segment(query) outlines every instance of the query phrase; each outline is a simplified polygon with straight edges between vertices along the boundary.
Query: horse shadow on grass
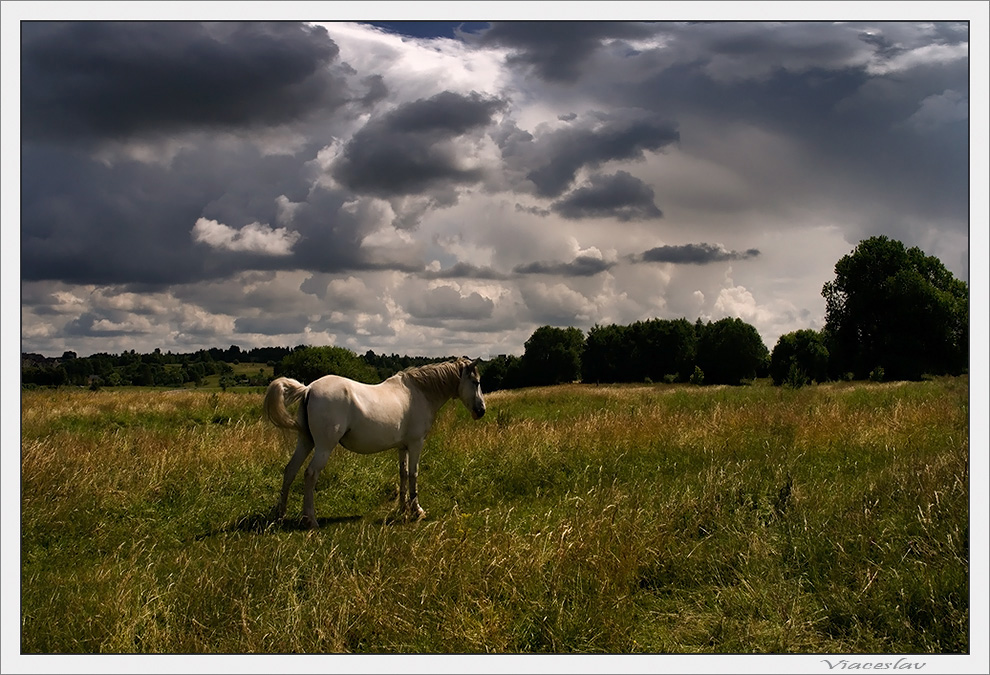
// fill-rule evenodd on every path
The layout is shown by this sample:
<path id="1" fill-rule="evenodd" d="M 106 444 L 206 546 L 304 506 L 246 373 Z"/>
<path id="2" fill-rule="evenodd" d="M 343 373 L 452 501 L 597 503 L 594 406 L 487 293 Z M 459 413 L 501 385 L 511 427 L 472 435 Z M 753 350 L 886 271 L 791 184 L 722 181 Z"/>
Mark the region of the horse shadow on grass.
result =
<path id="1" fill-rule="evenodd" d="M 305 531 L 309 530 L 302 517 L 280 517 L 269 512 L 256 512 L 243 516 L 224 526 L 196 536 L 196 541 L 222 534 L 238 532 L 253 534 L 263 534 L 275 532 L 282 532 Z M 360 515 L 350 515 L 337 517 L 318 517 L 317 521 L 321 529 L 360 520 L 364 517 Z"/>

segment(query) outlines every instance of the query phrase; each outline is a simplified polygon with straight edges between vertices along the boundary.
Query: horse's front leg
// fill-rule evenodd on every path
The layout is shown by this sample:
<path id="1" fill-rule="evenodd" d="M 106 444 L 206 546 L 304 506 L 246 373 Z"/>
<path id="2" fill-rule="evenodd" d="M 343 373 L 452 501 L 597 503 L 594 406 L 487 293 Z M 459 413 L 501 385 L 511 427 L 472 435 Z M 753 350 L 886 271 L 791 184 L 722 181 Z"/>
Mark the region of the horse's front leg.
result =
<path id="1" fill-rule="evenodd" d="M 408 450 L 405 446 L 399 446 L 398 451 L 399 475 L 399 487 L 397 509 L 398 513 L 402 515 L 406 512 L 407 504 L 408 466 L 409 455 Z"/>
<path id="2" fill-rule="evenodd" d="M 408 444 L 408 475 L 409 499 L 406 511 L 408 517 L 412 520 L 418 520 L 424 518 L 426 513 L 420 506 L 418 502 L 418 495 L 417 484 L 419 460 L 423 446 L 423 439 L 419 439 Z"/>

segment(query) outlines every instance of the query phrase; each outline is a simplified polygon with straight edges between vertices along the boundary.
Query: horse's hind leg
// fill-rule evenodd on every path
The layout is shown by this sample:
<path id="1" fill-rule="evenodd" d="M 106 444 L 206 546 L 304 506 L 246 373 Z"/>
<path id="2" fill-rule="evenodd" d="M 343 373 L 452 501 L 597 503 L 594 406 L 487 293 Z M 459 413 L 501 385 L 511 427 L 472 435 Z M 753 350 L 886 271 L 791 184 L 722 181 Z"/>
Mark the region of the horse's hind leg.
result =
<path id="1" fill-rule="evenodd" d="M 281 518 L 285 516 L 290 487 L 305 459 L 313 449 L 314 445 L 313 441 L 308 434 L 299 434 L 295 451 L 284 469 L 282 486 L 279 501 L 276 507 L 276 515 Z"/>
<path id="2" fill-rule="evenodd" d="M 319 527 L 315 512 L 315 487 L 320 473 L 325 466 L 332 450 L 336 443 L 329 445 L 317 444 L 313 456 L 305 471 L 305 488 L 303 506 L 303 520 L 305 525 L 314 530 Z"/>

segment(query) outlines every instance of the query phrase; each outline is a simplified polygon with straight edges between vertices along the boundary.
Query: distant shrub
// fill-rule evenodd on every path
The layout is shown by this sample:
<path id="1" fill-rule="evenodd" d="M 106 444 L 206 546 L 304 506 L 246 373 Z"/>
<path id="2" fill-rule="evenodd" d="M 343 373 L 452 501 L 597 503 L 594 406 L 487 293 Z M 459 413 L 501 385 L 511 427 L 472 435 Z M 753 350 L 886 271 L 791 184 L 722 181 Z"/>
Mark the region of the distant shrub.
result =
<path id="1" fill-rule="evenodd" d="M 702 370 L 699 366 L 695 366 L 694 371 L 690 377 L 690 384 L 701 385 L 704 383 L 704 374 Z"/>
<path id="2" fill-rule="evenodd" d="M 869 375 L 869 380 L 873 382 L 883 382 L 885 379 L 885 372 L 883 367 L 878 366 L 871 371 Z"/>
<path id="3" fill-rule="evenodd" d="M 795 363 L 792 363 L 787 374 L 782 383 L 786 387 L 797 389 L 802 387 L 809 382 L 809 378 L 805 371 Z"/>
<path id="4" fill-rule="evenodd" d="M 805 377 L 799 387 L 812 381 L 824 382 L 827 378 L 829 355 L 824 338 L 820 332 L 805 329 L 781 335 L 770 357 L 770 374 L 775 385 L 793 385 L 799 375 Z"/>

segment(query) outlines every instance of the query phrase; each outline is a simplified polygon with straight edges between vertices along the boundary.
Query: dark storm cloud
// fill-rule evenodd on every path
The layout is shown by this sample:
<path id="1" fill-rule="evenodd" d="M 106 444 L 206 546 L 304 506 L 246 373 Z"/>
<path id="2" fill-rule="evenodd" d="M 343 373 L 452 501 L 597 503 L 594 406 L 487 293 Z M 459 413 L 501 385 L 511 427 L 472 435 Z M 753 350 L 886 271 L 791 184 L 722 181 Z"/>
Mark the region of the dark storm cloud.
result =
<path id="1" fill-rule="evenodd" d="M 654 29 L 647 24 L 593 21 L 531 22 L 521 21 L 517 22 L 495 22 L 471 41 L 484 46 L 498 46 L 513 50 L 507 60 L 509 65 L 531 68 L 540 78 L 555 82 L 572 82 L 581 74 L 583 65 L 606 40 L 645 37 L 653 33 Z"/>
<path id="2" fill-rule="evenodd" d="M 699 244 L 671 245 L 658 247 L 646 251 L 632 258 L 634 262 L 654 262 L 703 265 L 708 263 L 748 259 L 761 255 L 758 249 L 749 249 L 744 252 L 735 251 L 726 249 L 720 245 L 714 245 L 706 243 Z"/>
<path id="3" fill-rule="evenodd" d="M 234 333 L 256 333 L 266 335 L 280 335 L 290 333 L 302 333 L 310 323 L 308 316 L 304 315 L 280 314 L 274 317 L 246 317 L 236 319 L 234 323 Z"/>
<path id="4" fill-rule="evenodd" d="M 364 78 L 363 82 L 368 88 L 367 93 L 360 99 L 360 103 L 367 108 L 371 108 L 377 103 L 385 98 L 389 92 L 382 75 L 375 74 Z"/>
<path id="5" fill-rule="evenodd" d="M 384 130 L 402 133 L 419 133 L 438 132 L 444 135 L 462 135 L 473 128 L 489 124 L 494 113 L 504 108 L 505 102 L 490 98 L 485 98 L 476 93 L 466 96 L 451 92 L 446 90 L 428 99 L 421 99 L 401 106 L 388 114 L 383 120 Z"/>
<path id="6" fill-rule="evenodd" d="M 166 175 L 154 168 L 141 165 L 111 168 L 75 154 L 47 147 L 25 147 L 22 151 L 22 199 L 21 244 L 22 275 L 25 280 L 58 279 L 80 283 L 119 283 L 131 281 L 162 283 L 186 277 L 196 265 L 195 254 L 189 255 L 185 241 L 210 192 L 209 179 L 197 185 L 179 186 L 176 174 Z M 180 193 L 184 199 L 174 199 Z"/>
<path id="7" fill-rule="evenodd" d="M 200 217 L 214 219 L 237 230 L 253 222 L 274 223 L 277 215 L 276 201 L 282 194 L 293 201 L 307 199 L 308 184 L 300 178 L 298 162 L 286 155 L 263 156 L 247 145 L 217 153 L 207 146 L 178 155 L 167 170 L 155 164 L 121 162 L 107 166 L 70 149 L 35 143 L 22 147 L 22 210 L 21 229 L 22 275 L 25 280 L 61 279 L 78 283 L 143 283 L 155 285 L 220 277 L 244 268 L 275 269 L 289 265 L 288 259 L 245 252 L 235 253 L 194 243 L 190 232 Z M 355 249 L 357 244 L 345 246 L 346 240 L 338 246 L 326 246 L 329 252 Z M 310 231 L 315 237 L 319 222 L 303 223 Z"/>
<path id="8" fill-rule="evenodd" d="M 406 303 L 405 308 L 412 316 L 418 319 L 445 319 L 478 320 L 490 317 L 494 309 L 493 301 L 475 292 L 465 297 L 456 290 L 448 286 L 440 286 L 424 293 L 415 295 Z"/>
<path id="9" fill-rule="evenodd" d="M 339 106 L 344 96 L 327 67 L 338 56 L 338 48 L 323 29 L 295 23 L 90 22 L 50 23 L 26 22 L 22 26 L 22 124 L 26 138 L 70 139 L 90 136 L 120 138 L 147 131 L 163 134 L 175 129 L 276 125 L 304 117 L 319 108 Z"/>
<path id="10" fill-rule="evenodd" d="M 317 129 L 311 122 L 316 114 L 337 112 L 346 94 L 340 69 L 331 68 L 339 50 L 324 29 L 288 23 L 75 23 L 23 23 L 22 121 L 22 273 L 24 280 L 53 279 L 92 284 L 144 284 L 151 287 L 227 276 L 243 269 L 276 270 L 310 262 L 313 270 L 339 269 L 354 264 L 364 269 L 387 265 L 382 256 L 359 249 L 368 226 L 336 213 L 349 197 L 312 189 L 313 175 L 307 164 L 329 141 L 325 119 Z M 298 255 L 272 255 L 258 247 L 226 246 L 208 238 L 196 238 L 193 228 L 202 217 L 215 222 L 215 230 L 236 243 L 243 233 L 275 233 L 281 201 L 295 205 L 296 220 L 280 231 L 286 242 L 299 240 Z M 289 152 L 274 141 L 277 152 L 266 150 L 265 134 L 273 127 L 290 129 L 298 144 Z M 369 96 L 380 96 L 382 83 L 369 78 Z M 96 159 L 109 147 L 111 159 Z M 173 145 L 173 156 L 157 159 Z"/>
<path id="11" fill-rule="evenodd" d="M 876 204 L 900 204 L 892 209 L 915 212 L 917 218 L 965 223 L 968 200 L 968 162 L 958 160 L 969 153 L 968 119 L 925 129 L 909 121 L 925 100 L 948 92 L 966 102 L 969 95 L 969 61 L 964 54 L 969 32 L 965 23 L 918 24 L 913 22 L 832 24 L 812 22 L 755 23 L 716 22 L 700 24 L 656 23 L 659 46 L 638 53 L 588 70 L 582 81 L 583 90 L 603 105 L 641 107 L 660 117 L 683 121 L 684 134 L 710 124 L 716 130 L 748 127 L 770 131 L 778 137 L 793 138 L 815 158 L 815 168 L 796 166 L 795 177 L 818 172 L 828 180 L 809 179 L 802 188 L 819 197 L 826 190 Z M 850 242 L 886 229 L 907 227 L 895 217 L 869 226 L 851 223 L 846 228 Z M 704 150 L 722 164 L 751 162 L 712 146 Z M 933 166 L 943 167 L 935 178 L 930 171 Z M 694 135 L 691 140 L 704 144 L 705 139 Z"/>
<path id="12" fill-rule="evenodd" d="M 582 122 L 540 133 L 536 136 L 503 130 L 498 138 L 503 156 L 509 164 L 518 163 L 523 166 L 537 165 L 535 169 L 528 170 L 524 176 L 536 186 L 536 193 L 544 197 L 556 197 L 565 191 L 583 167 L 595 168 L 608 161 L 642 159 L 646 151 L 658 151 L 678 141 L 679 134 L 675 126 L 641 110 L 620 110 L 613 113 L 595 113 Z"/>
<path id="13" fill-rule="evenodd" d="M 356 192 L 387 197 L 391 196 L 417 194 L 439 187 L 477 182 L 481 177 L 480 170 L 463 168 L 461 160 L 450 144 L 451 139 L 482 129 L 491 123 L 493 116 L 505 107 L 505 102 L 494 98 L 487 98 L 475 93 L 464 95 L 446 91 L 427 99 L 421 99 L 402 105 L 378 119 L 374 119 L 354 135 L 333 167 L 334 178 Z"/>
<path id="14" fill-rule="evenodd" d="M 639 179 L 624 171 L 619 171 L 614 174 L 590 176 L 589 185 L 574 190 L 551 205 L 551 210 L 569 219 L 612 217 L 621 221 L 644 220 L 662 217 L 662 213 L 655 203 L 653 190 Z"/>
<path id="15" fill-rule="evenodd" d="M 179 154 L 169 168 L 129 161 L 108 166 L 71 151 L 33 143 L 22 150 L 21 273 L 25 280 L 58 279 L 83 284 L 140 283 L 152 288 L 178 283 L 226 277 L 240 270 L 308 269 L 314 272 L 393 269 L 416 272 L 424 267 L 413 251 L 391 251 L 362 247 L 363 239 L 381 225 L 374 215 L 341 208 L 352 197 L 340 191 L 311 186 L 298 159 L 285 155 L 264 156 L 248 145 L 216 151 L 208 146 Z M 291 250 L 284 256 L 248 250 L 231 250 L 194 237 L 194 227 L 201 218 L 215 221 L 234 233 L 246 232 L 254 222 L 266 229 L 284 228 L 293 236 Z M 281 214 L 279 204 L 285 203 L 291 215 Z"/>
<path id="16" fill-rule="evenodd" d="M 888 58 L 903 52 L 903 49 L 898 47 L 893 41 L 881 34 L 866 32 L 860 32 L 859 37 L 863 42 L 873 46 L 877 55 Z"/>
<path id="17" fill-rule="evenodd" d="M 465 262 L 459 262 L 446 269 L 436 270 L 428 270 L 419 274 L 422 278 L 431 280 L 442 279 L 452 279 L 461 278 L 495 280 L 505 280 L 509 278 L 508 275 L 499 272 L 488 266 L 479 267 Z"/>
<path id="18" fill-rule="evenodd" d="M 584 277 L 593 276 L 614 267 L 614 263 L 610 263 L 598 258 L 587 256 L 580 256 L 568 263 L 540 261 L 517 266 L 513 269 L 515 273 L 524 275 L 535 274 L 555 275 L 575 277 Z"/>

